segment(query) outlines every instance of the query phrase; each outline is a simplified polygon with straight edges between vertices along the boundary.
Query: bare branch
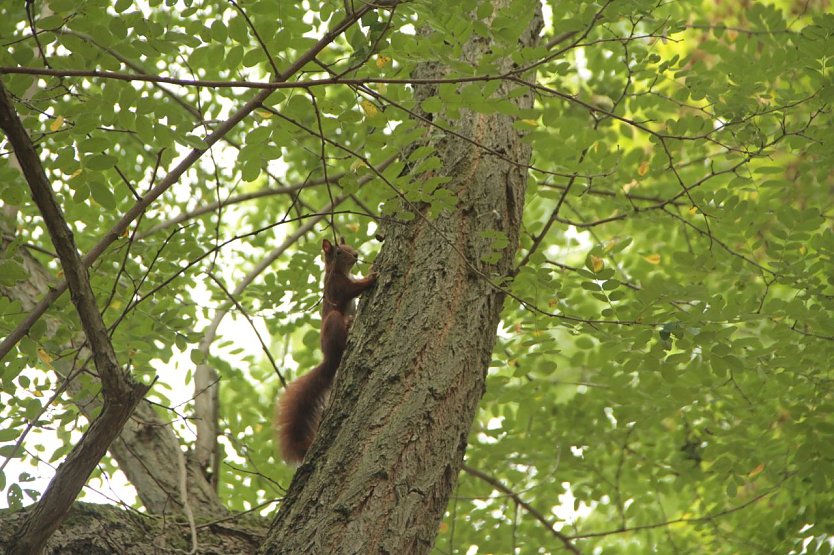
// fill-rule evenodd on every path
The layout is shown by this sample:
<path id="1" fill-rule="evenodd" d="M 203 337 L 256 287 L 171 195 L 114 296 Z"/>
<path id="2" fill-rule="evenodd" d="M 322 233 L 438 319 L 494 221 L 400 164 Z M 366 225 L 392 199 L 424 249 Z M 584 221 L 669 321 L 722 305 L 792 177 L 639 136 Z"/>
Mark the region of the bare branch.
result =
<path id="1" fill-rule="evenodd" d="M 56 69 L 20 66 L 0 66 L 0 73 L 61 77 L 85 77 L 123 81 L 135 81 L 191 87 L 219 89 L 225 88 L 258 89 L 272 91 L 282 89 L 305 89 L 313 87 L 339 84 L 351 86 L 374 84 L 398 84 L 409 85 L 455 83 L 479 82 L 510 78 L 511 75 L 492 75 L 464 76 L 449 78 L 422 79 L 386 78 L 369 77 L 365 78 L 346 78 L 338 76 L 311 80 L 287 81 L 256 81 L 242 80 L 238 81 L 190 79 L 176 78 L 144 73 L 131 73 L 101 70 L 86 70 Z"/>

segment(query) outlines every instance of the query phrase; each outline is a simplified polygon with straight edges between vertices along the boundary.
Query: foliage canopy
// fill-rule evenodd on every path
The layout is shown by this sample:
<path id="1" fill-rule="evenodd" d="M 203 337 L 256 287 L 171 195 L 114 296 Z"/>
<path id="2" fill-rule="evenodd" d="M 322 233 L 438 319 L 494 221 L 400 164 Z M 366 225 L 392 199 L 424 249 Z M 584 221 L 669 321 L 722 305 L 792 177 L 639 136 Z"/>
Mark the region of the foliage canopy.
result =
<path id="1" fill-rule="evenodd" d="M 93 264 L 90 276 L 120 361 L 146 382 L 158 377 L 150 395 L 187 445 L 194 439 L 187 421 L 193 367 L 207 359 L 220 375 L 221 497 L 232 511 L 279 497 L 293 472 L 275 458 L 268 415 L 281 383 L 255 341 L 250 322 L 261 332 L 281 373 L 288 378 L 317 364 L 320 237 L 337 232 L 373 260 L 377 221 L 413 219 L 412 205 L 425 202 L 433 219 L 457 201 L 434 173 L 440 161 L 423 139 L 448 133 L 455 119 L 485 113 L 510 113 L 533 148 L 517 274 L 501 284 L 510 293 L 461 480 L 436 543 L 438 553 L 558 552 L 566 540 L 583 552 L 778 553 L 806 550 L 831 552 L 834 499 L 834 128 L 832 124 L 834 19 L 823 0 L 723 3 L 688 1 L 544 2 L 547 25 L 538 47 L 517 49 L 517 39 L 535 5 L 529 0 L 514 0 L 499 10 L 482 1 L 413 0 L 390 10 L 371 10 L 216 143 L 206 138 L 258 90 L 242 82 L 265 83 L 301 57 L 345 11 L 344 2 L 285 2 L 48 0 L 48 10 L 26 12 L 22 2 L 0 6 L 0 72 L 33 139 L 82 253 L 88 253 L 124 214 L 192 150 L 210 148 Z M 53 367 L 78 368 L 80 325 L 65 294 L 3 360 L 0 375 L 0 455 L 56 462 L 71 449 L 82 416 L 70 397 L 51 398 L 60 381 Z M 0 200 L 4 208 L 0 284 L 5 292 L 31 279 L 24 252 L 57 275 L 59 266 L 19 171 L 11 162 L 0 165 Z M 445 63 L 451 69 L 430 98 L 415 100 L 410 71 L 421 62 Z M 472 36 L 495 36 L 499 47 L 476 67 L 460 62 L 461 46 Z M 0 298 L 0 329 L 6 336 L 29 310 L 8 293 Z M 0 478 L 8 505 L 21 506 L 29 478 L 5 469 Z M 218 309 L 234 312 L 208 354 L 198 346 Z M 533 88 L 537 104 L 525 112 L 494 93 L 505 80 L 517 94 Z M 58 447 L 45 447 L 37 434 L 15 449 L 17 438 L 30 426 L 56 430 Z M 510 54 L 519 72 L 498 76 L 493 61 Z M 485 262 L 512 244 L 495 232 Z M 83 388 L 96 392 L 96 377 L 81 373 Z M 154 82 L 153 75 L 185 80 L 179 84 Z M 111 474 L 117 467 L 106 458 L 99 472 Z M 520 75 L 531 67 L 538 73 L 534 84 Z"/>

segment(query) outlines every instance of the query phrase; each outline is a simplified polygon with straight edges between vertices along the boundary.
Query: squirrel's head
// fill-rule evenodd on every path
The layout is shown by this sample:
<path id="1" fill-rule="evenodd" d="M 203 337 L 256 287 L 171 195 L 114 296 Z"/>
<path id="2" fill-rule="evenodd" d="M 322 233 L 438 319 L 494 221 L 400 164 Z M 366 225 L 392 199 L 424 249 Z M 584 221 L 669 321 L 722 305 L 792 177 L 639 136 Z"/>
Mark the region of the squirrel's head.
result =
<path id="1" fill-rule="evenodd" d="M 333 245 L 329 240 L 324 239 L 322 243 L 323 257 L 326 266 L 331 266 L 345 272 L 349 271 L 358 260 L 358 255 L 357 251 L 345 243 L 344 237 L 341 237 L 338 245 Z"/>

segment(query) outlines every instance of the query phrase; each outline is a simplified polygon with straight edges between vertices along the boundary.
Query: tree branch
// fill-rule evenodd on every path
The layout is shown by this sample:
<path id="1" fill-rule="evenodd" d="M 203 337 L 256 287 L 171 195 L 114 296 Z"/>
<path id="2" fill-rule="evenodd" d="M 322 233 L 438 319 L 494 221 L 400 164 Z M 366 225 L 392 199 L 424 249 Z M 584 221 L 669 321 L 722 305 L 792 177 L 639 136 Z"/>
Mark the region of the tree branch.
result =
<path id="1" fill-rule="evenodd" d="M 15 111 L 5 88 L 0 81 L 0 124 L 13 148 L 34 200 L 40 210 L 66 277 L 72 299 L 93 352 L 93 359 L 101 381 L 104 400 L 103 410 L 60 466 L 37 505 L 21 525 L 7 551 L 9 555 L 39 553 L 47 540 L 64 519 L 68 510 L 94 469 L 122 428 L 135 407 L 148 391 L 149 386 L 134 382 L 129 375 L 120 368 L 105 325 L 101 316 L 83 263 L 77 250 L 71 230 L 67 224 L 30 138 Z"/>

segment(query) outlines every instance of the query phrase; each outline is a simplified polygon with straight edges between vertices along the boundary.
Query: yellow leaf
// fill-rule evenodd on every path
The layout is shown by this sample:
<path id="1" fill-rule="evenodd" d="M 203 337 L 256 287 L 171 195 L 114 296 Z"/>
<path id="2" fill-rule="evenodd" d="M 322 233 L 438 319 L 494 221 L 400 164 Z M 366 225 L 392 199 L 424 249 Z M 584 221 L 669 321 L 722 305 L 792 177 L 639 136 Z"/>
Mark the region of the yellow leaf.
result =
<path id="1" fill-rule="evenodd" d="M 361 100 L 360 104 L 362 108 L 365 113 L 369 118 L 373 118 L 379 114 L 379 110 L 376 105 L 372 102 L 368 100 Z"/>
<path id="2" fill-rule="evenodd" d="M 449 530 L 449 526 L 448 525 L 446 522 L 441 522 L 439 528 L 439 533 L 445 533 Z"/>
<path id="3" fill-rule="evenodd" d="M 257 110 L 256 112 L 261 118 L 265 119 L 269 119 L 272 117 L 272 113 L 268 111 L 264 110 Z"/>
<path id="4" fill-rule="evenodd" d="M 661 255 L 659 254 L 650 254 L 652 255 L 647 255 L 643 257 L 646 261 L 652 264 L 657 265 L 660 263 L 661 259 Z"/>
<path id="5" fill-rule="evenodd" d="M 381 69 L 382 68 L 391 62 L 391 57 L 383 55 L 378 55 L 376 59 L 376 66 Z"/>
<path id="6" fill-rule="evenodd" d="M 624 185 L 623 186 L 623 190 L 626 194 L 627 193 L 631 190 L 639 186 L 639 182 L 635 181 L 637 180 L 633 180 L 628 183 Z"/>
<path id="7" fill-rule="evenodd" d="M 353 163 L 352 163 L 350 167 L 351 171 L 355 172 L 365 166 L 365 163 L 360 159 L 355 159 Z"/>
<path id="8" fill-rule="evenodd" d="M 697 206 L 692 206 L 688 211 L 690 215 L 695 215 L 697 212 L 698 211 Z"/>
<path id="9" fill-rule="evenodd" d="M 604 267 L 604 260 L 600 257 L 594 255 L 590 256 L 592 268 L 594 273 L 599 273 Z"/>
<path id="10" fill-rule="evenodd" d="M 800 254 L 805 255 L 807 251 L 807 249 L 805 245 L 801 245 L 799 248 L 799 250 Z"/>
<path id="11" fill-rule="evenodd" d="M 765 467 L 763 463 L 758 464 L 754 469 L 749 472 L 747 476 L 751 478 L 759 474 L 763 471 Z"/>
<path id="12" fill-rule="evenodd" d="M 608 96 L 595 94 L 590 96 L 590 102 L 596 107 L 602 110 L 611 110 L 614 106 L 614 101 Z"/>
<path id="13" fill-rule="evenodd" d="M 82 169 L 80 168 L 78 169 L 70 175 L 70 179 L 76 177 L 82 173 Z"/>
<path id="14" fill-rule="evenodd" d="M 548 307 L 552 308 L 557 306 L 559 302 L 560 301 L 556 298 L 552 298 L 547 301 Z"/>
<path id="15" fill-rule="evenodd" d="M 64 117 L 60 115 L 56 117 L 56 118 L 50 125 L 50 130 L 54 132 L 55 131 L 56 131 L 62 127 L 64 122 Z"/>
<path id="16" fill-rule="evenodd" d="M 360 227 L 358 223 L 351 223 L 346 225 L 347 228 L 354 233 L 356 233 L 359 231 L 359 227 Z"/>
<path id="17" fill-rule="evenodd" d="M 527 124 L 532 127 L 538 127 L 539 124 L 537 120 L 533 119 L 523 119 L 522 122 Z"/>
<path id="18" fill-rule="evenodd" d="M 737 38 L 738 34 L 738 32 L 734 30 L 731 29 L 726 32 L 726 36 L 729 42 L 735 42 Z"/>
<path id="19" fill-rule="evenodd" d="M 649 169 L 649 162 L 648 160 L 644 160 L 639 166 L 638 170 L 638 174 L 641 176 L 645 176 Z"/>
<path id="20" fill-rule="evenodd" d="M 125 228 L 122 233 L 121 236 L 123 238 L 128 238 L 130 234 L 128 228 Z"/>
<path id="21" fill-rule="evenodd" d="M 688 528 L 689 524 L 685 521 L 695 516 L 691 513 L 683 513 L 678 521 L 673 521 L 667 528 Z"/>
<path id="22" fill-rule="evenodd" d="M 38 358 L 45 363 L 50 366 L 53 359 L 43 348 L 39 348 L 37 352 Z"/>

